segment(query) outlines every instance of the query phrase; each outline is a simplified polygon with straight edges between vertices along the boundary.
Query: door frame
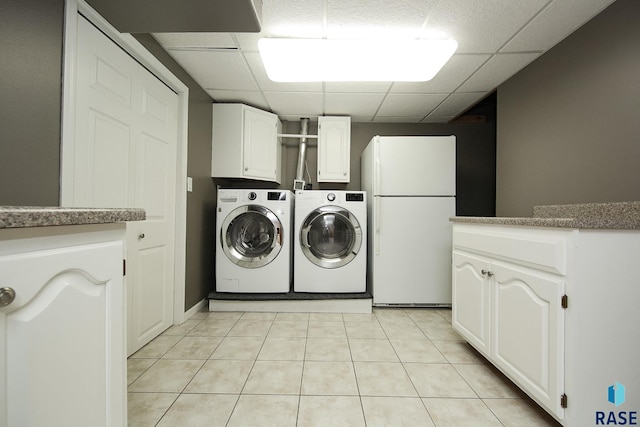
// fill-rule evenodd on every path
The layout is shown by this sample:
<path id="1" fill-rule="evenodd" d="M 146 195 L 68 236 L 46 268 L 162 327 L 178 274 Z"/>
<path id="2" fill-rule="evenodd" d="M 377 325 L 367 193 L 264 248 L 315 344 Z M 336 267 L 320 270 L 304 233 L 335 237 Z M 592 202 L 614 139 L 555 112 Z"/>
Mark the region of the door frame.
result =
<path id="1" fill-rule="evenodd" d="M 83 0 L 65 0 L 64 58 L 62 107 L 60 206 L 72 204 L 73 184 L 73 169 L 68 166 L 73 164 L 73 155 L 75 143 L 75 71 L 77 56 L 77 15 L 80 13 L 124 50 L 153 74 L 178 95 L 178 133 L 176 179 L 174 289 L 173 325 L 180 325 L 185 319 L 186 227 L 188 126 L 188 105 L 189 91 L 188 87 L 131 35 L 118 32 L 114 27 Z"/>

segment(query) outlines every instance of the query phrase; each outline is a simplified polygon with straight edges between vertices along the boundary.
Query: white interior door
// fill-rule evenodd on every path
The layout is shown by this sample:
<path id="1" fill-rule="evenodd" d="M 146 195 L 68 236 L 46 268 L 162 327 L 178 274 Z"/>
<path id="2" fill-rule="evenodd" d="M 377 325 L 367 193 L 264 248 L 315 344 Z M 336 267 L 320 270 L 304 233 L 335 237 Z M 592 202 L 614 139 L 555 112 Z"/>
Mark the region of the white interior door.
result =
<path id="1" fill-rule="evenodd" d="M 127 227 L 127 270 L 128 354 L 132 353 L 173 324 L 173 308 L 176 176 L 178 96 L 85 19 L 78 14 L 76 90 L 75 140 L 73 161 L 73 205 L 92 207 L 140 207 L 146 209 L 147 221 L 129 223 Z"/>

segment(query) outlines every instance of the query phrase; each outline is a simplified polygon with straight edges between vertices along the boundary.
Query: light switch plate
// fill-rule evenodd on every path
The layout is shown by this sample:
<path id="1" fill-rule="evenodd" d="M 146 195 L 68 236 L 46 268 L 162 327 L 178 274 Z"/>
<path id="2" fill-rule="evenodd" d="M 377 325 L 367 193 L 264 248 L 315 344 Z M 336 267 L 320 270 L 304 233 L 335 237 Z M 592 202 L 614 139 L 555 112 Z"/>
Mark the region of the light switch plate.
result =
<path id="1" fill-rule="evenodd" d="M 193 184 L 192 177 L 187 177 L 187 190 L 188 192 L 192 192 L 192 188 Z"/>

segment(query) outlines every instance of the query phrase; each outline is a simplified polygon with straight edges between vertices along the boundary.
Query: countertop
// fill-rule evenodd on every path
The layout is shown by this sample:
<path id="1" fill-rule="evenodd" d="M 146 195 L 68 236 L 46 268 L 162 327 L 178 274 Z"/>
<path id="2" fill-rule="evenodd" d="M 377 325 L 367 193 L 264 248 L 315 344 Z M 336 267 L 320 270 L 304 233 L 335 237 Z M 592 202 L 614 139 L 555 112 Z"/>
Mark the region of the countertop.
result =
<path id="1" fill-rule="evenodd" d="M 144 209 L 134 208 L 77 208 L 55 207 L 0 206 L 0 229 L 5 228 L 20 228 L 49 226 L 95 224 L 113 223 L 117 222 L 146 220 L 146 214 Z"/>
<path id="2" fill-rule="evenodd" d="M 505 225 L 551 227 L 585 229 L 640 229 L 640 201 L 630 202 L 594 203 L 583 204 L 549 205 L 533 206 L 533 217 L 453 217 L 449 219 L 455 223 L 471 223 Z"/>

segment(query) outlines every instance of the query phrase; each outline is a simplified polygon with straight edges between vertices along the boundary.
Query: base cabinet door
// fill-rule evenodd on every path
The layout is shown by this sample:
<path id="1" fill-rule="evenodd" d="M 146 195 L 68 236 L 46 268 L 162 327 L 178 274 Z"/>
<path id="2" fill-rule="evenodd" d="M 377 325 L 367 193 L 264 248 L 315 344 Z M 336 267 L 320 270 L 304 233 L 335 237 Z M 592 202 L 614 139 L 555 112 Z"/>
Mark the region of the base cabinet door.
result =
<path id="1" fill-rule="evenodd" d="M 530 393 L 542 405 L 562 419 L 564 411 L 561 405 L 561 396 L 564 390 L 564 314 L 562 306 L 565 284 L 563 279 L 518 266 L 496 261 L 492 263 L 491 268 L 494 283 L 492 301 L 493 313 L 492 350 L 494 363 L 515 382 Z"/>
<path id="2" fill-rule="evenodd" d="M 13 289 L 15 297 L 10 303 L 4 299 L 0 312 L 0 427 L 73 426 L 126 426 L 126 375 L 123 278 L 122 273 L 123 245 L 121 241 L 114 241 L 6 255 L 0 254 L 0 287 Z M 0 253 L 7 247 L 0 238 Z"/>
<path id="3" fill-rule="evenodd" d="M 452 285 L 452 325 L 462 336 L 480 352 L 489 358 L 491 341 L 490 336 L 491 309 L 490 298 L 490 283 L 487 277 L 487 273 L 490 269 L 490 263 L 488 259 L 454 250 L 453 255 Z"/>

